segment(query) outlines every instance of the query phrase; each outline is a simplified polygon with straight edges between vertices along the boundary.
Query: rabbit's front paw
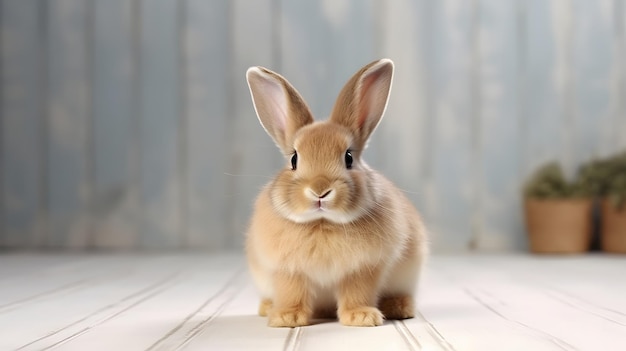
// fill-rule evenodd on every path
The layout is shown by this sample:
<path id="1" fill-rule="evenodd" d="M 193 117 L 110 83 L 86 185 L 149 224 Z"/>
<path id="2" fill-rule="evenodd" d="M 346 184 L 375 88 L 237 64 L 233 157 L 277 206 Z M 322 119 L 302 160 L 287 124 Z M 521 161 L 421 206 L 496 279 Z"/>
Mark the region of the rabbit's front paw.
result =
<path id="1" fill-rule="evenodd" d="M 343 325 L 352 326 L 377 326 L 382 325 L 383 321 L 383 316 L 381 312 L 377 308 L 373 307 L 364 306 L 339 312 L 339 320 Z"/>
<path id="2" fill-rule="evenodd" d="M 303 310 L 298 308 L 294 308 L 280 309 L 275 308 L 269 313 L 268 324 L 271 327 L 294 327 L 307 325 L 309 317 L 307 312 Z"/>

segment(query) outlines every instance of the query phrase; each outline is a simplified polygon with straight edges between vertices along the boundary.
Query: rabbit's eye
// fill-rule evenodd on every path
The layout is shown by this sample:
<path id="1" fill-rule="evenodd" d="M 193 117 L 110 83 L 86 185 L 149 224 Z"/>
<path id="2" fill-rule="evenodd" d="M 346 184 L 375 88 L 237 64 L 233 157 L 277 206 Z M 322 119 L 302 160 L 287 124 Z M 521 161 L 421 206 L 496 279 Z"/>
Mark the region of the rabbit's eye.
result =
<path id="1" fill-rule="evenodd" d="M 291 162 L 292 170 L 296 170 L 297 165 L 297 161 L 298 157 L 297 156 L 297 152 L 294 152 L 293 156 L 292 154 Z"/>
<path id="2" fill-rule="evenodd" d="M 350 150 L 347 150 L 345 154 L 345 161 L 347 169 L 352 169 L 353 157 Z"/>

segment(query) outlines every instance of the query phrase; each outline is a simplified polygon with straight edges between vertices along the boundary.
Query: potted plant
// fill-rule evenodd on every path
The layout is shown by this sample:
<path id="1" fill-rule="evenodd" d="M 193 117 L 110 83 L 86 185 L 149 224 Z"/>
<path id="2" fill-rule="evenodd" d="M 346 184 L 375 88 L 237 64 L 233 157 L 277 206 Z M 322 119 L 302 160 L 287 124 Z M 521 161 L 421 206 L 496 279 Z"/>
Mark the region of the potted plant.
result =
<path id="1" fill-rule="evenodd" d="M 578 176 L 571 182 L 566 180 L 558 163 L 552 162 L 538 169 L 525 185 L 524 190 L 524 210 L 531 251 L 537 253 L 578 253 L 587 251 L 590 245 L 592 226 L 591 212 L 593 202 L 589 185 Z"/>
<path id="2" fill-rule="evenodd" d="M 606 160 L 607 175 L 605 184 L 602 188 L 602 192 L 603 198 L 601 204 L 601 216 L 602 220 L 601 241 L 601 246 L 604 251 L 616 253 L 626 253 L 626 151 Z"/>

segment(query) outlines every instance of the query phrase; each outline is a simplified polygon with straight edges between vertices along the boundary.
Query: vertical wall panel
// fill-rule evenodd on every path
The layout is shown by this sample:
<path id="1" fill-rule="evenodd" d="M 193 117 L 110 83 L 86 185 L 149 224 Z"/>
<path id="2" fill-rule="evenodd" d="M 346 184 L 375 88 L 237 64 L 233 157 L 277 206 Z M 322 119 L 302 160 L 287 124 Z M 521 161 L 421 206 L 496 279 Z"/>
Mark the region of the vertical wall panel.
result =
<path id="1" fill-rule="evenodd" d="M 524 246 L 525 238 L 521 230 L 520 173 L 520 150 L 522 146 L 520 136 L 524 131 L 519 130 L 519 119 L 527 117 L 519 115 L 518 89 L 520 76 L 518 60 L 525 59 L 519 49 L 517 26 L 518 9 L 516 0 L 481 0 L 479 6 L 480 26 L 478 32 L 479 55 L 478 66 L 481 86 L 480 91 L 480 152 L 482 156 L 480 184 L 476 185 L 481 193 L 482 227 L 477 237 L 477 247 L 481 249 L 496 250 L 506 250 Z"/>
<path id="2" fill-rule="evenodd" d="M 0 2 L 0 112 L 3 108 L 4 92 L 5 87 L 4 82 L 3 64 L 6 60 L 3 54 L 3 39 L 2 32 L 6 32 L 2 28 L 2 23 L 4 23 L 2 16 L 4 12 L 3 9 L 4 4 Z M 0 247 L 4 245 L 6 232 L 5 225 L 4 192 L 4 174 L 0 170 Z M 5 163 L 4 160 L 4 142 L 3 113 L 0 113 L 0 169 L 3 169 Z"/>
<path id="3" fill-rule="evenodd" d="M 614 48 L 615 52 L 613 55 L 613 65 L 620 65 L 618 70 L 620 73 L 617 80 L 617 88 L 614 87 L 612 91 L 616 92 L 612 97 L 612 102 L 620 104 L 614 115 L 612 124 L 615 131 L 613 138 L 618 149 L 622 150 L 626 150 L 626 5 L 623 1 L 615 0 L 615 7 L 616 18 L 615 22 L 616 26 L 615 33 L 618 43 Z"/>
<path id="4" fill-rule="evenodd" d="M 432 57 L 432 44 L 433 28 L 426 28 L 431 23 L 428 18 L 432 13 L 428 1 L 398 1 L 390 2 L 382 1 L 377 5 L 380 11 L 377 15 L 382 17 L 381 56 L 392 58 L 395 64 L 394 80 L 387 111 L 371 144 L 378 158 L 374 164 L 400 188 L 404 190 L 406 194 L 421 211 L 426 221 L 430 223 L 430 215 L 428 201 L 432 188 L 430 163 L 432 147 L 428 129 L 431 122 L 430 112 L 433 106 L 430 100 L 432 91 L 428 89 L 430 74 L 428 67 Z"/>
<path id="5" fill-rule="evenodd" d="M 611 51 L 613 31 L 613 0 L 588 1 L 576 0 L 574 3 L 576 23 L 573 41 L 573 73 L 575 81 L 575 103 L 577 112 L 574 124 L 576 139 L 574 143 L 574 160 L 576 164 L 615 150 L 614 146 L 606 145 L 605 138 L 610 139 L 610 137 L 603 135 L 603 126 L 610 124 L 611 115 L 609 106 L 611 82 Z"/>
<path id="6" fill-rule="evenodd" d="M 554 77 L 557 112 L 560 136 L 559 158 L 567 177 L 572 178 L 575 172 L 576 164 L 575 144 L 583 131 L 576 127 L 580 112 L 575 102 L 576 94 L 574 63 L 574 46 L 578 19 L 572 1 L 552 1 L 550 5 L 552 26 L 552 33 L 554 37 Z"/>
<path id="7" fill-rule="evenodd" d="M 191 248 L 206 248 L 216 250 L 224 247 L 231 229 L 227 221 L 229 209 L 223 205 L 228 202 L 229 192 L 225 185 L 228 181 L 226 172 L 230 156 L 231 145 L 227 136 L 232 119 L 229 108 L 231 80 L 229 69 L 231 64 L 230 41 L 230 4 L 229 0 L 217 1 L 189 0 L 186 11 L 187 25 L 184 34 L 184 52 L 186 72 L 187 95 L 186 99 L 189 137 L 187 145 L 189 171 L 188 186 L 188 237 L 186 245 Z M 251 124 L 256 123 L 254 115 L 247 115 L 246 120 Z M 244 72 L 239 72 L 239 80 L 244 80 Z M 260 134 L 264 134 L 257 128 L 252 128 Z"/>
<path id="8" fill-rule="evenodd" d="M 437 82 L 434 88 L 432 133 L 434 134 L 433 149 L 433 194 L 430 199 L 432 240 L 434 249 L 455 251 L 466 250 L 470 244 L 473 229 L 472 222 L 473 199 L 476 191 L 472 178 L 472 154 L 472 119 L 476 101 L 472 101 L 470 91 L 477 88 L 471 78 L 472 48 L 472 2 L 440 1 L 434 5 L 433 17 L 441 32 L 435 39 L 432 72 L 433 81 Z"/>
<path id="9" fill-rule="evenodd" d="M 131 3 L 124 0 L 96 0 L 94 8 L 95 35 L 94 40 L 94 104 L 95 182 L 94 217 L 95 243 L 96 247 L 113 248 L 135 247 L 138 241 L 137 204 L 138 189 L 134 188 L 130 178 L 132 165 L 129 152 L 132 142 L 132 98 L 132 66 Z"/>
<path id="10" fill-rule="evenodd" d="M 42 73 L 39 68 L 40 45 L 39 30 L 39 10 L 37 1 L 5 1 L 1 3 L 0 40 L 2 99 L 0 103 L 1 111 L 0 127 L 2 144 L 0 148 L 2 164 L 0 165 L 2 185 L 0 204 L 2 204 L 2 222 L 0 245 L 11 247 L 30 247 L 41 244 L 43 232 L 39 224 L 39 210 L 42 204 L 40 180 L 42 155 L 39 146 L 40 135 L 42 126 L 41 119 L 40 79 Z"/>
<path id="11" fill-rule="evenodd" d="M 334 82 L 339 80 L 339 77 L 333 77 L 334 69 L 331 59 L 331 43 L 333 31 L 331 21 L 324 12 L 324 5 L 332 2 L 311 1 L 289 2 L 282 2 L 281 13 L 281 69 L 282 73 L 300 93 L 304 98 L 316 118 L 325 119 L 330 113 L 339 84 Z M 334 4 L 346 5 L 348 1 L 339 1 Z M 330 4 L 328 7 L 331 11 L 335 10 Z"/>
<path id="12" fill-rule="evenodd" d="M 342 0 L 344 1 L 307 1 L 282 3 L 281 60 L 281 71 L 304 97 L 316 118 L 325 120 L 329 115 L 338 93 L 348 79 L 363 65 L 375 59 L 373 28 L 372 27 L 374 13 L 372 1 Z"/>
<path id="13" fill-rule="evenodd" d="M 610 69 L 609 78 L 610 82 L 609 97 L 609 120 L 601 126 L 602 130 L 600 146 L 600 154 L 604 156 L 617 150 L 626 150 L 626 29 L 625 25 L 626 21 L 626 4 L 621 0 L 615 0 L 611 2 L 610 11 L 610 16 L 612 17 L 611 40 Z"/>
<path id="14" fill-rule="evenodd" d="M 77 0 L 56 0 L 47 2 L 49 10 L 47 38 L 48 44 L 48 58 L 47 115 L 49 127 L 48 162 L 48 205 L 50 216 L 50 234 L 48 244 L 53 247 L 70 247 L 81 248 L 90 244 L 91 232 L 89 213 L 90 181 L 88 177 L 89 169 L 89 143 L 94 141 L 88 139 L 91 114 L 90 103 L 89 54 L 87 45 L 89 32 L 86 19 L 89 2 Z"/>
<path id="15" fill-rule="evenodd" d="M 548 161 L 556 159 L 560 152 L 560 142 L 561 130 L 558 101 L 558 97 L 556 92 L 557 70 L 558 65 L 555 56 L 555 38 L 553 27 L 550 3 L 542 0 L 535 0 L 527 2 L 527 20 L 528 24 L 527 41 L 527 63 L 528 67 L 527 86 L 527 99 L 528 103 L 526 116 L 528 129 L 527 138 L 524 143 L 525 147 L 525 163 L 526 168 L 525 177 L 532 173 L 539 166 Z"/>
<path id="16" fill-rule="evenodd" d="M 233 249 L 241 247 L 254 200 L 261 188 L 274 174 L 278 168 L 284 165 L 281 154 L 259 124 L 251 100 L 245 77 L 246 70 L 251 66 L 263 66 L 280 72 L 280 67 L 276 67 L 276 45 L 278 45 L 274 26 L 281 20 L 274 10 L 274 1 L 268 0 L 251 2 L 238 0 L 230 2 L 233 9 L 232 27 L 233 35 L 231 43 L 233 56 L 230 76 L 232 112 L 231 116 L 233 124 L 228 138 L 230 142 L 227 150 L 220 150 L 229 154 L 230 160 L 228 182 L 229 197 L 226 203 L 230 211 L 230 229 L 225 240 L 226 244 Z"/>
<path id="17" fill-rule="evenodd" d="M 177 2 L 165 0 L 141 1 L 141 43 L 140 64 L 141 94 L 140 98 L 141 122 L 141 151 L 142 155 L 141 174 L 141 200 L 143 208 L 143 219 L 140 234 L 140 246 L 148 248 L 168 248 L 179 247 L 181 243 L 181 220 L 179 210 L 181 192 L 177 167 L 178 146 L 179 96 L 178 43 Z"/>

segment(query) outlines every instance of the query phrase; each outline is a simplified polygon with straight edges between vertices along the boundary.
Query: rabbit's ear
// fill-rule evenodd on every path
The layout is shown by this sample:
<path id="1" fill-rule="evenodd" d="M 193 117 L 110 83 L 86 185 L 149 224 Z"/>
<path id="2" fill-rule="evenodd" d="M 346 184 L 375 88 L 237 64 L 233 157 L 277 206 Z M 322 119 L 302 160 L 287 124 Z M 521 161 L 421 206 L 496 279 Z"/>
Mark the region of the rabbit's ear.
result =
<path id="1" fill-rule="evenodd" d="M 256 112 L 259 119 L 266 132 L 270 135 L 281 150 L 286 153 L 290 153 L 292 149 L 293 136 L 298 129 L 313 122 L 313 117 L 308 107 L 298 92 L 291 86 L 287 80 L 278 74 L 262 67 L 252 67 L 247 70 L 247 80 Z"/>
<path id="2" fill-rule="evenodd" d="M 364 147 L 369 137 L 379 123 L 385 111 L 390 93 L 393 75 L 393 62 L 389 59 L 382 59 L 373 62 L 365 66 L 352 77 L 344 87 L 340 93 L 333 109 L 330 120 L 345 126 L 351 129 L 355 135 L 361 147 Z"/>

